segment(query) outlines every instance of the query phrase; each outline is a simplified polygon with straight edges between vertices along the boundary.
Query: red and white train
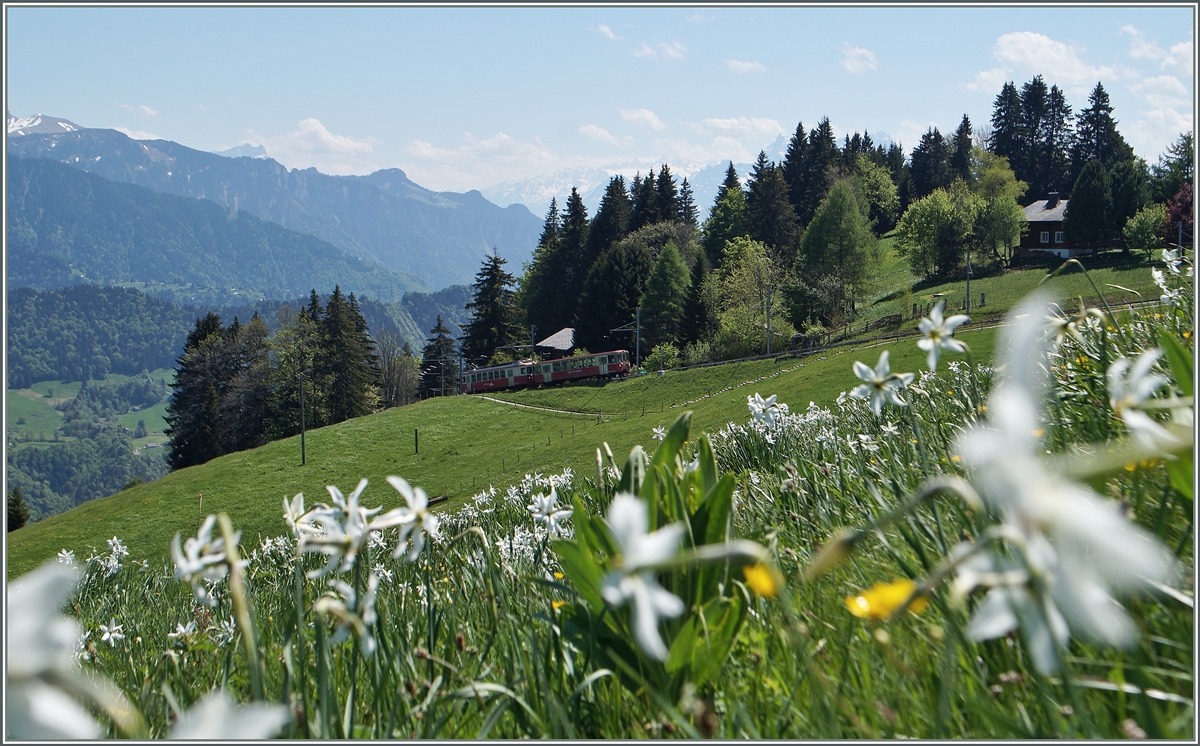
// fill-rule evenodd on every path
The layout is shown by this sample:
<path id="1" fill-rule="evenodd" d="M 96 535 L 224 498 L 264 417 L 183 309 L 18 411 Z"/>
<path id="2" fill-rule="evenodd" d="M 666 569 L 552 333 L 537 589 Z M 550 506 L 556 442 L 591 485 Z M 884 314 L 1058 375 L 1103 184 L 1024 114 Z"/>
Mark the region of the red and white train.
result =
<path id="1" fill-rule="evenodd" d="M 628 350 L 615 350 L 606 352 L 570 357 L 557 360 L 537 363 L 526 361 L 472 370 L 463 373 L 462 392 L 466 394 L 535 386 L 589 378 L 606 378 L 628 374 L 631 368 Z"/>

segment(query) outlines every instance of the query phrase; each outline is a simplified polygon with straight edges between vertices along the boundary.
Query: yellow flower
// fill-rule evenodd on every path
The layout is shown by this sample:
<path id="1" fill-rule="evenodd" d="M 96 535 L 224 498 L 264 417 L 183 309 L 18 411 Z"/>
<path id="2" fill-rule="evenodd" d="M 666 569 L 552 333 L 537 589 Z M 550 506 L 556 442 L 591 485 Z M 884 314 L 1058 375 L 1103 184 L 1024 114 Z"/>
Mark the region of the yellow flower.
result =
<path id="1" fill-rule="evenodd" d="M 567 604 L 567 602 L 563 600 L 555 600 L 551 603 L 553 611 L 558 611 L 559 609 Z"/>
<path id="2" fill-rule="evenodd" d="M 560 572 L 556 571 L 552 574 L 555 579 L 563 579 L 564 575 Z"/>
<path id="3" fill-rule="evenodd" d="M 889 583 L 880 583 L 856 596 L 845 596 L 845 602 L 850 612 L 855 616 L 861 618 L 886 619 L 910 597 L 917 586 L 913 580 L 905 579 Z M 927 607 L 927 599 L 922 596 L 913 600 L 908 609 L 914 613 L 920 613 Z"/>
<path id="4" fill-rule="evenodd" d="M 947 396 L 953 397 L 954 396 L 954 392 L 951 390 L 947 390 L 946 392 Z"/>
<path id="5" fill-rule="evenodd" d="M 747 583 L 754 592 L 763 597 L 772 598 L 777 595 L 780 580 L 772 569 L 764 563 L 760 562 L 752 566 L 744 566 L 743 571 Z"/>
<path id="6" fill-rule="evenodd" d="M 950 459 L 956 463 L 961 463 L 962 459 L 961 455 L 956 454 L 952 454 Z"/>
<path id="7" fill-rule="evenodd" d="M 1037 438 L 1043 437 L 1044 433 L 1044 429 L 1038 428 L 1031 431 L 1032 435 Z"/>

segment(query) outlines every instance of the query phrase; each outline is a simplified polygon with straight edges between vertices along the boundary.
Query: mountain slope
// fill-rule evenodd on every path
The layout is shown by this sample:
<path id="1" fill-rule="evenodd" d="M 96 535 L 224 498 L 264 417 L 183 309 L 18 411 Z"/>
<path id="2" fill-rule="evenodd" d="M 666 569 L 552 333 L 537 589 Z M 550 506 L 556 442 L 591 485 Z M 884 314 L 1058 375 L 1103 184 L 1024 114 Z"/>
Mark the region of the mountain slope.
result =
<path id="1" fill-rule="evenodd" d="M 271 158 L 231 157 L 195 150 L 170 141 L 136 141 L 115 130 L 85 129 L 69 132 L 7 137 L 8 154 L 26 158 L 52 159 L 115 181 L 139 185 L 162 193 L 213 200 L 227 209 L 234 209 L 328 241 L 354 257 L 374 257 L 390 269 L 413 277 L 404 290 L 425 290 L 470 282 L 493 245 L 517 268 L 530 258 L 541 228 L 541 219 L 523 206 L 497 207 L 474 191 L 464 194 L 432 192 L 410 181 L 400 169 L 389 169 L 366 176 L 329 176 L 311 169 L 289 170 Z"/>
<path id="2" fill-rule="evenodd" d="M 313 288 L 326 292 L 339 283 L 348 290 L 378 298 L 398 297 L 406 289 L 404 280 L 372 260 L 355 259 L 325 241 L 286 229 L 243 212 L 230 211 L 211 201 L 163 195 L 141 187 L 116 183 L 46 159 L 8 159 L 8 217 L 9 285 L 54 288 L 82 281 L 104 284 L 143 283 L 209 288 L 208 299 L 233 305 L 258 297 L 289 298 L 302 295 Z"/>

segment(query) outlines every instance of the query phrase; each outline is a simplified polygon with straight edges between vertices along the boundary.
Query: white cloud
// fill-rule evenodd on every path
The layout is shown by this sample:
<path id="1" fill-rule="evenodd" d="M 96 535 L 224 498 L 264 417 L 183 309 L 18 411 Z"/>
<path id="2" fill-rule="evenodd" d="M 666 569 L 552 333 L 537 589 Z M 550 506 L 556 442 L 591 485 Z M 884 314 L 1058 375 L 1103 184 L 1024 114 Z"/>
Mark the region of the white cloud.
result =
<path id="1" fill-rule="evenodd" d="M 620 40 L 621 38 L 612 31 L 608 25 L 604 24 L 600 24 L 596 29 L 601 35 L 610 40 Z"/>
<path id="2" fill-rule="evenodd" d="M 782 126 L 775 119 L 765 118 L 732 117 L 734 118 L 711 118 L 705 119 L 700 123 L 706 129 L 740 134 L 744 136 L 771 137 L 785 132 Z"/>
<path id="3" fill-rule="evenodd" d="M 1012 79 L 1012 74 L 1010 70 L 1003 67 L 977 72 L 974 81 L 966 84 L 967 90 L 995 95 L 999 93 L 1005 83 Z"/>
<path id="4" fill-rule="evenodd" d="M 157 140 L 166 139 L 157 135 L 139 130 L 132 130 L 122 127 L 114 127 L 114 129 L 135 140 Z"/>
<path id="5" fill-rule="evenodd" d="M 622 118 L 626 121 L 637 125 L 643 128 L 654 131 L 665 129 L 666 126 L 653 111 L 643 108 L 638 109 L 621 109 L 619 112 Z"/>
<path id="6" fill-rule="evenodd" d="M 739 74 L 744 74 L 754 72 L 761 72 L 765 71 L 765 67 L 760 63 L 756 61 L 728 60 L 724 60 L 725 64 L 730 71 Z"/>
<path id="7" fill-rule="evenodd" d="M 644 57 L 657 58 L 657 53 L 647 44 L 643 42 L 640 48 L 634 51 L 633 55 L 637 57 Z"/>
<path id="8" fill-rule="evenodd" d="M 1169 50 L 1162 49 L 1156 41 L 1148 41 L 1141 30 L 1129 25 L 1121 27 L 1121 32 L 1130 36 L 1129 56 L 1134 59 L 1147 60 L 1158 64 L 1160 69 L 1166 71 L 1173 71 L 1186 76 L 1192 76 L 1193 43 L 1190 39 L 1171 46 Z"/>
<path id="9" fill-rule="evenodd" d="M 1112 78 L 1117 71 L 1111 66 L 1097 66 L 1086 63 L 1081 57 L 1085 50 L 1050 38 L 1039 33 L 1025 31 L 1008 33 L 1000 36 L 992 50 L 996 59 L 1011 66 L 1021 73 L 1034 75 L 1042 74 L 1048 82 L 1077 85 L 1094 83 L 1105 78 Z"/>
<path id="10" fill-rule="evenodd" d="M 703 23 L 711 23 L 717 18 L 715 13 L 706 15 L 696 12 L 686 17 L 687 21 L 694 24 Z"/>
<path id="11" fill-rule="evenodd" d="M 357 139 L 332 133 L 316 118 L 308 118 L 299 122 L 295 131 L 279 136 L 262 136 L 248 130 L 251 144 L 265 146 L 272 157 L 290 168 L 305 168 L 314 167 L 323 173 L 338 174 L 364 174 L 379 169 L 372 159 L 377 141 L 372 137 Z"/>
<path id="12" fill-rule="evenodd" d="M 1123 133 L 1138 154 L 1153 162 L 1184 132 L 1192 131 L 1194 127 L 1193 113 L 1188 109 L 1182 113 L 1171 107 L 1153 109 L 1143 112 L 1131 123 L 1122 122 L 1120 126 Z"/>
<path id="13" fill-rule="evenodd" d="M 424 140 L 412 140 L 403 148 L 409 158 L 403 167 L 411 179 L 431 189 L 477 189 L 483 184 L 497 183 L 552 171 L 575 164 L 553 152 L 538 137 L 531 141 L 522 141 L 500 132 L 482 140 L 467 132 L 462 135 L 463 143 L 455 147 L 441 147 Z"/>
<path id="14" fill-rule="evenodd" d="M 684 59 L 686 52 L 686 47 L 678 41 L 668 43 L 664 42 L 656 44 L 656 48 L 650 47 L 647 43 L 643 42 L 640 48 L 634 51 L 633 55 L 639 57 L 648 57 L 652 59 L 657 59 L 660 57 L 674 59 Z"/>
<path id="15" fill-rule="evenodd" d="M 142 104 L 135 107 L 127 104 L 122 104 L 120 108 L 143 117 L 154 117 L 158 116 L 159 112 L 146 105 Z"/>
<path id="16" fill-rule="evenodd" d="M 1164 75 L 1142 79 L 1137 83 L 1130 86 L 1130 90 L 1143 98 L 1152 108 L 1182 108 L 1189 103 L 1190 96 L 1187 87 L 1175 77 L 1171 75 Z"/>
<path id="17" fill-rule="evenodd" d="M 690 161 L 700 163 L 712 163 L 730 160 L 737 162 L 754 161 L 757 151 L 752 152 L 736 138 L 722 135 L 716 137 L 707 145 L 694 143 L 687 140 L 656 140 L 655 145 L 664 152 L 665 160 Z"/>
<path id="18" fill-rule="evenodd" d="M 877 70 L 878 60 L 874 52 L 845 43 L 842 48 L 844 57 L 840 64 L 848 71 L 860 75 L 867 70 Z"/>
<path id="19" fill-rule="evenodd" d="M 588 138 L 594 141 L 605 142 L 618 147 L 629 147 L 633 145 L 634 139 L 630 136 L 626 136 L 622 138 L 617 138 L 606 130 L 598 126 L 591 124 L 579 127 L 578 132 Z"/>

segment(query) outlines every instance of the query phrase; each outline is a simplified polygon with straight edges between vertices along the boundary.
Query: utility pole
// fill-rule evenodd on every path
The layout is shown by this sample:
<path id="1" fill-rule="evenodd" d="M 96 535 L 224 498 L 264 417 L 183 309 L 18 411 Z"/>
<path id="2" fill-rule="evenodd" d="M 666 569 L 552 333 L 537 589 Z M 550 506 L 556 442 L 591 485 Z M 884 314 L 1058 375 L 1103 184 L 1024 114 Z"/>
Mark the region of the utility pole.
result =
<path id="1" fill-rule="evenodd" d="M 967 259 L 966 290 L 966 297 L 964 311 L 969 313 L 970 309 L 971 294 L 970 293 L 970 281 L 972 272 L 971 257 L 971 249 L 968 243 L 966 255 Z"/>
<path id="2" fill-rule="evenodd" d="M 771 325 L 771 311 L 772 305 L 773 285 L 769 283 L 766 286 L 766 295 L 765 304 L 760 306 L 755 306 L 752 308 L 761 308 L 766 310 L 766 331 L 767 335 L 766 354 L 771 355 L 771 340 L 772 336 Z M 760 292 L 762 287 L 760 284 Z"/>
<path id="3" fill-rule="evenodd" d="M 640 366 L 640 306 L 636 311 L 635 322 L 628 324 L 621 327 L 608 330 L 611 332 L 635 332 L 635 366 Z"/>
<path id="4" fill-rule="evenodd" d="M 301 444 L 302 466 L 306 464 L 305 443 L 305 416 L 304 397 L 303 370 L 299 372 L 300 397 L 301 419 Z"/>
<path id="5" fill-rule="evenodd" d="M 531 362 L 535 360 L 536 330 L 536 325 L 531 325 L 531 333 L 530 358 Z"/>

